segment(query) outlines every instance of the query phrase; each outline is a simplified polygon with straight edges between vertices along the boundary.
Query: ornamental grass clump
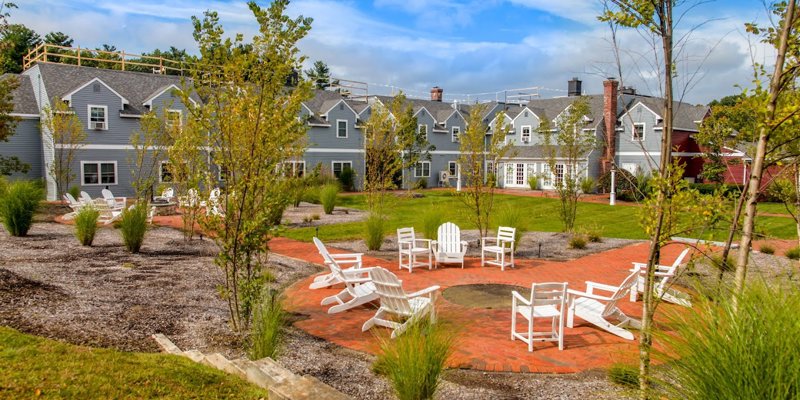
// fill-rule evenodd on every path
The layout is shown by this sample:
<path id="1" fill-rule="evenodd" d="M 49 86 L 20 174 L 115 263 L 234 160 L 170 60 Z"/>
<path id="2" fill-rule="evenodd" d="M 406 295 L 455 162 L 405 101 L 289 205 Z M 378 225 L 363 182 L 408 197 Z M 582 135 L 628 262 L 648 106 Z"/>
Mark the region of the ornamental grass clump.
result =
<path id="1" fill-rule="evenodd" d="M 797 318 L 797 312 L 800 308 L 800 292 L 794 282 L 782 287 L 769 287 L 757 279 L 748 284 L 734 302 L 729 294 L 717 297 L 717 303 L 706 300 L 700 302 L 691 309 L 677 312 L 670 316 L 670 326 L 676 327 L 674 332 L 664 333 L 662 339 L 666 346 L 664 356 L 670 363 L 668 380 L 676 383 L 666 389 L 673 398 L 694 399 L 800 399 L 800 325 Z"/>
<path id="2" fill-rule="evenodd" d="M 438 227 L 445 222 L 444 217 L 441 210 L 431 205 L 431 207 L 426 208 L 422 216 L 422 225 L 420 230 L 426 239 L 436 239 Z"/>
<path id="3" fill-rule="evenodd" d="M 456 336 L 451 328 L 440 323 L 434 323 L 425 318 L 410 325 L 401 335 L 394 339 L 382 338 L 380 344 L 380 352 L 373 366 L 374 371 L 388 378 L 399 400 L 411 400 L 432 399 L 438 389 L 441 375 L 444 370 L 448 359 L 452 353 Z"/>
<path id="4" fill-rule="evenodd" d="M 97 224 L 100 214 L 98 210 L 91 206 L 85 206 L 77 212 L 74 219 L 75 225 L 75 235 L 81 245 L 86 246 L 91 246 L 95 237 L 97 230 Z"/>
<path id="5" fill-rule="evenodd" d="M 4 193 L 0 193 L 0 218 L 6 230 L 13 236 L 26 236 L 33 223 L 33 217 L 43 196 L 42 189 L 33 182 L 25 181 L 19 181 L 13 183 L 6 188 Z"/>
<path id="6" fill-rule="evenodd" d="M 326 184 L 320 189 L 319 196 L 319 200 L 323 207 L 323 211 L 327 214 L 332 214 L 336 205 L 338 196 L 340 189 L 337 184 Z"/>
<path id="7" fill-rule="evenodd" d="M 249 357 L 253 360 L 257 360 L 266 357 L 274 358 L 279 352 L 282 341 L 283 328 L 286 322 L 286 314 L 281 305 L 280 292 L 273 290 L 266 290 L 261 296 L 259 302 L 254 309 L 253 316 L 253 321 L 251 325 Z"/>
<path id="8" fill-rule="evenodd" d="M 384 217 L 376 213 L 371 213 L 367 219 L 365 225 L 365 239 L 368 250 L 375 251 L 380 250 L 385 237 L 385 221 Z"/>
<path id="9" fill-rule="evenodd" d="M 126 249 L 132 253 L 138 253 L 142 245 L 147 228 L 147 205 L 144 203 L 139 203 L 123 211 L 119 223 L 119 227 Z"/>
<path id="10" fill-rule="evenodd" d="M 496 223 L 500 226 L 510 227 L 515 228 L 515 248 L 518 248 L 523 234 L 527 231 L 527 227 L 524 222 L 525 220 L 525 216 L 521 208 L 506 206 L 500 209 L 496 218 Z"/>

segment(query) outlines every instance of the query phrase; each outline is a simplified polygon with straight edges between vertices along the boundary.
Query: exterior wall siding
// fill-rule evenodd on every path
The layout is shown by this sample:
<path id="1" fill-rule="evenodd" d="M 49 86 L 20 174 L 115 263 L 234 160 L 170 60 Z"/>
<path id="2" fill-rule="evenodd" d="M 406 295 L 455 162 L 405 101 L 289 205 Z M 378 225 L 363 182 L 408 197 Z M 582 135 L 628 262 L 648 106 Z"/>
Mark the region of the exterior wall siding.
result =
<path id="1" fill-rule="evenodd" d="M 315 126 L 310 128 L 308 134 L 309 138 L 309 148 L 340 149 L 363 149 L 364 145 L 363 136 L 360 129 L 356 129 L 356 114 L 343 102 L 341 102 L 329 111 L 327 121 L 330 125 L 329 127 L 321 127 Z M 347 138 L 337 138 L 337 120 L 347 120 Z"/>
<path id="2" fill-rule="evenodd" d="M 17 172 L 10 176 L 11 179 L 41 179 L 45 177 L 46 171 L 44 167 L 42 140 L 39 127 L 39 119 L 21 119 L 16 126 L 15 133 L 8 138 L 8 142 L 0 142 L 0 155 L 7 157 L 15 156 L 25 163 L 29 165 L 29 171 L 25 174 Z"/>
<path id="3" fill-rule="evenodd" d="M 628 114 L 622 117 L 620 120 L 623 131 L 617 132 L 616 139 L 616 149 L 618 153 L 633 152 L 640 152 L 644 151 L 651 152 L 659 152 L 662 132 L 654 129 L 657 123 L 657 117 L 644 106 L 640 104 L 630 109 Z M 638 123 L 645 123 L 645 135 L 643 141 L 632 141 L 633 129 L 633 124 Z"/>
<path id="4" fill-rule="evenodd" d="M 512 137 L 516 145 L 525 146 L 543 144 L 543 139 L 537 131 L 540 121 L 535 115 L 535 114 L 528 110 L 524 110 L 513 122 L 513 128 L 515 133 Z M 522 126 L 530 126 L 531 130 L 530 141 L 527 143 L 522 142 Z"/>

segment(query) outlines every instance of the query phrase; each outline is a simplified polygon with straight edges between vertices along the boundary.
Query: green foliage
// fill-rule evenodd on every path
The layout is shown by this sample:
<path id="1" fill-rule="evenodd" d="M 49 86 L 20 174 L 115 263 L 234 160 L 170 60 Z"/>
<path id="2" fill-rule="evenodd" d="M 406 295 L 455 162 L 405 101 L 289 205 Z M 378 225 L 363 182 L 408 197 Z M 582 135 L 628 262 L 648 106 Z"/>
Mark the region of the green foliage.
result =
<path id="1" fill-rule="evenodd" d="M 539 177 L 535 175 L 534 176 L 530 176 L 528 179 L 528 183 L 531 190 L 539 190 L 540 188 L 539 181 Z"/>
<path id="2" fill-rule="evenodd" d="M 768 254 L 771 255 L 775 253 L 775 248 L 772 246 L 768 244 L 763 244 L 762 246 L 761 244 L 759 251 L 764 254 Z"/>
<path id="3" fill-rule="evenodd" d="M 74 197 L 72 198 L 78 199 L 80 195 L 80 186 L 73 186 L 69 188 L 68 193 Z"/>
<path id="4" fill-rule="evenodd" d="M 587 237 L 582 234 L 573 234 L 568 243 L 569 248 L 578 250 L 585 249 L 587 245 Z"/>
<path id="5" fill-rule="evenodd" d="M 339 174 L 337 178 L 338 182 L 341 186 L 341 188 L 345 191 L 351 192 L 355 190 L 355 170 L 346 166 Z"/>
<path id="6" fill-rule="evenodd" d="M 41 398 L 61 399 L 184 399 L 201 397 L 219 399 L 255 399 L 268 397 L 265 391 L 235 376 L 190 360 L 186 357 L 156 353 L 123 352 L 111 349 L 77 346 L 58 341 L 20 333 L 7 327 L 0 327 L 0 385 L 3 389 L 2 398 L 21 399 L 36 397 L 36 392 L 41 392 Z"/>
<path id="7" fill-rule="evenodd" d="M 302 201 L 313 204 L 320 204 L 321 186 L 316 185 L 310 186 L 305 189 L 302 196 Z"/>
<path id="8" fill-rule="evenodd" d="M 794 247 L 786 251 L 784 255 L 788 258 L 794 260 L 799 260 L 800 258 L 800 247 Z"/>
<path id="9" fill-rule="evenodd" d="M 639 183 L 637 177 L 626 170 L 622 169 L 617 169 L 615 173 L 615 182 L 614 182 L 616 197 L 621 200 L 628 201 L 641 201 L 647 193 L 639 192 Z M 611 183 L 611 173 L 607 172 L 598 179 L 597 186 L 603 193 L 610 193 Z"/>
<path id="10" fill-rule="evenodd" d="M 118 226 L 121 233 L 124 244 L 127 250 L 132 253 L 138 253 L 143 243 L 147 227 L 148 208 L 146 203 L 139 203 L 129 208 L 123 210 Z"/>
<path id="11" fill-rule="evenodd" d="M 580 189 L 581 193 L 586 194 L 592 194 L 596 192 L 597 184 L 594 178 L 590 177 L 586 177 L 580 180 Z"/>
<path id="12" fill-rule="evenodd" d="M 281 305 L 280 292 L 273 290 L 265 290 L 255 308 L 251 327 L 249 355 L 252 360 L 257 360 L 266 357 L 275 358 L 278 354 L 282 341 L 282 330 L 286 322 L 286 314 Z"/>
<path id="13" fill-rule="evenodd" d="M 382 338 L 380 342 L 380 353 L 372 367 L 375 372 L 387 376 L 399 400 L 412 400 L 433 399 L 440 383 L 440 377 L 446 366 L 446 362 L 452 353 L 456 335 L 452 328 L 439 323 L 432 323 L 427 318 L 413 322 L 398 338 L 392 339 Z"/>
<path id="14" fill-rule="evenodd" d="M 721 254 L 713 254 L 710 258 L 711 265 L 718 270 L 725 272 L 729 272 L 734 270 L 736 265 L 735 259 L 730 254 L 727 259 L 728 260 L 723 261 Z"/>
<path id="15" fill-rule="evenodd" d="M 608 369 L 608 379 L 613 383 L 630 389 L 634 389 L 638 388 L 639 382 L 639 372 L 637 368 L 630 365 L 619 363 L 615 363 Z"/>
<path id="16" fill-rule="evenodd" d="M 420 230 L 426 239 L 436 240 L 438 227 L 445 222 L 445 217 L 443 216 L 441 211 L 432 204 L 430 208 L 426 208 L 422 213 L 421 228 Z"/>
<path id="17" fill-rule="evenodd" d="M 385 238 L 386 226 L 386 222 L 384 217 L 376 213 L 370 213 L 365 223 L 365 235 L 366 239 L 365 241 L 368 249 L 374 251 L 379 251 Z"/>
<path id="18" fill-rule="evenodd" d="M 59 145 L 53 148 L 53 161 L 47 169 L 47 173 L 54 180 L 56 187 L 56 195 L 59 200 L 76 177 L 74 166 L 76 162 L 77 153 L 85 144 L 87 134 L 82 123 L 66 102 L 54 98 L 51 102 L 53 106 L 44 108 L 44 117 L 41 122 L 41 129 L 50 133 L 53 143 Z"/>
<path id="19" fill-rule="evenodd" d="M 426 178 L 421 178 L 416 180 L 414 184 L 413 189 L 417 190 L 426 189 L 428 185 L 428 182 Z"/>
<path id="20" fill-rule="evenodd" d="M 336 205 L 339 191 L 339 186 L 335 184 L 328 184 L 323 186 L 320 191 L 319 200 L 323 207 L 325 214 L 332 214 L 333 211 Z"/>
<path id="21" fill-rule="evenodd" d="M 735 185 L 710 183 L 695 183 L 690 185 L 691 188 L 696 190 L 702 194 L 712 194 L 718 191 L 725 195 L 738 195 L 741 191 L 743 187 L 740 185 Z"/>
<path id="22" fill-rule="evenodd" d="M 515 249 L 519 248 L 521 239 L 523 235 L 528 229 L 527 225 L 525 224 L 524 211 L 515 207 L 505 206 L 500 208 L 495 218 L 496 225 L 515 228 Z"/>
<path id="23" fill-rule="evenodd" d="M 800 292 L 796 286 L 769 288 L 759 281 L 753 281 L 746 286 L 734 305 L 730 296 L 720 296 L 716 302 L 704 301 L 687 310 L 672 315 L 669 322 L 676 332 L 662 335 L 666 346 L 665 356 L 670 362 L 670 368 L 666 370 L 675 385 L 667 389 L 674 398 L 696 399 L 791 399 L 800 397 L 800 325 L 797 320 L 796 310 L 800 309 Z"/>
<path id="24" fill-rule="evenodd" d="M 23 58 L 32 50 L 41 43 L 41 38 L 36 32 L 22 24 L 12 24 L 4 28 L 0 37 L 0 69 L 0 74 L 5 73 L 21 73 L 23 69 Z"/>
<path id="25" fill-rule="evenodd" d="M 581 235 L 585 236 L 588 241 L 592 243 L 597 243 L 602 242 L 603 233 L 602 232 L 602 227 L 595 223 L 591 223 L 577 230 Z"/>
<path id="26" fill-rule="evenodd" d="M 43 196 L 42 190 L 36 183 L 28 181 L 17 181 L 8 186 L 5 193 L 0 199 L 0 218 L 6 230 L 13 236 L 26 236 L 33 223 L 33 216 L 38 208 Z"/>
<path id="27" fill-rule="evenodd" d="M 331 81 L 330 70 L 326 63 L 320 60 L 316 60 L 313 64 L 312 68 L 305 70 L 304 72 L 308 80 L 312 81 L 316 89 L 323 90 L 329 87 L 333 84 L 338 84 L 338 80 Z"/>
<path id="28" fill-rule="evenodd" d="M 9 183 L 7 179 L 4 176 L 0 175 L 0 199 L 4 196 L 8 189 Z"/>
<path id="29" fill-rule="evenodd" d="M 100 214 L 93 206 L 84 206 L 75 215 L 74 221 L 75 225 L 75 235 L 81 245 L 86 246 L 91 246 L 97 231 L 97 224 Z"/>

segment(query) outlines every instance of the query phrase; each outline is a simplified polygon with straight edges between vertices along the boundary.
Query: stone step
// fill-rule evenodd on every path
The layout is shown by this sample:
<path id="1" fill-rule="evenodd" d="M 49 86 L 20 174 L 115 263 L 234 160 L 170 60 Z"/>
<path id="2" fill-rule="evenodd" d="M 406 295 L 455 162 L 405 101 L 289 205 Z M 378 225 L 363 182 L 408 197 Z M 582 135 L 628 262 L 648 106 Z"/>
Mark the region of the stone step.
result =
<path id="1" fill-rule="evenodd" d="M 230 374 L 236 375 L 242 378 L 246 379 L 247 375 L 245 371 L 241 369 L 231 361 L 219 353 L 213 353 L 215 354 L 206 355 L 204 359 L 216 368 Z"/>
<path id="2" fill-rule="evenodd" d="M 205 357 L 200 351 L 196 350 L 192 349 L 194 350 L 188 350 L 183 352 L 183 355 L 187 357 L 196 362 L 201 363 Z"/>

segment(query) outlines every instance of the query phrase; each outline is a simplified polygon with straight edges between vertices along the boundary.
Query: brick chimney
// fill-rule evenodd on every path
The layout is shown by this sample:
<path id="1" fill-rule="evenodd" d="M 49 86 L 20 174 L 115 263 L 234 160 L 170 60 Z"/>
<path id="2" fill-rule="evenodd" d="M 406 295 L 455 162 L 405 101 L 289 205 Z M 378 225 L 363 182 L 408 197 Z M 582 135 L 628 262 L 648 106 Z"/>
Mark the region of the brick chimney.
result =
<path id="1" fill-rule="evenodd" d="M 603 173 L 609 172 L 613 164 L 616 152 L 615 140 L 616 140 L 617 111 L 618 91 L 619 82 L 614 78 L 609 78 L 602 83 L 604 87 L 603 102 L 603 114 L 605 134 L 605 153 L 601 165 L 601 169 Z"/>
<path id="2" fill-rule="evenodd" d="M 443 98 L 443 89 L 437 86 L 434 86 L 431 90 L 430 95 L 431 93 L 431 101 L 436 101 L 441 102 Z"/>

